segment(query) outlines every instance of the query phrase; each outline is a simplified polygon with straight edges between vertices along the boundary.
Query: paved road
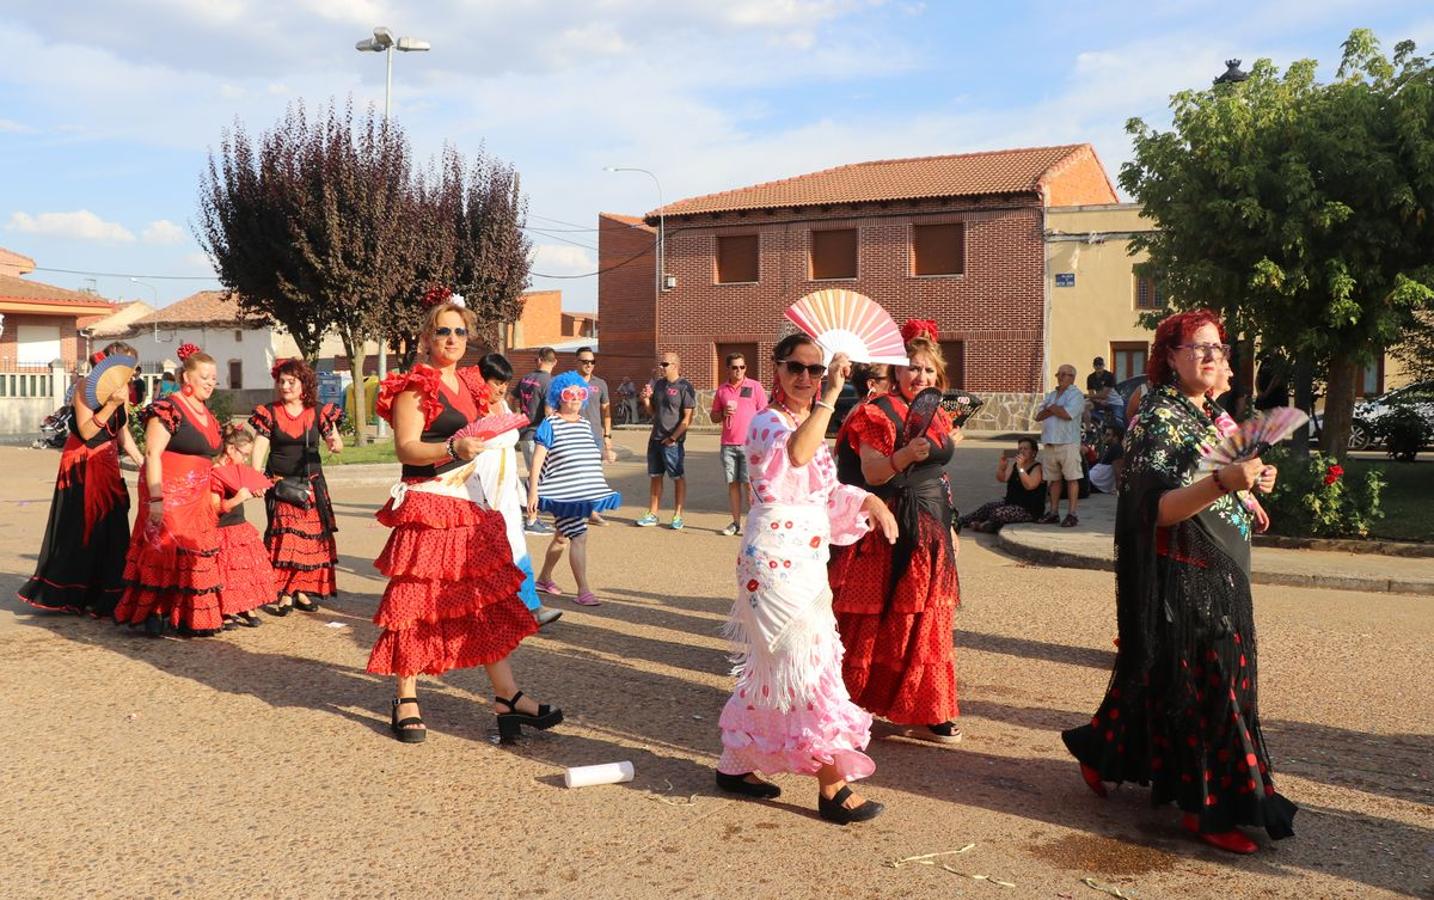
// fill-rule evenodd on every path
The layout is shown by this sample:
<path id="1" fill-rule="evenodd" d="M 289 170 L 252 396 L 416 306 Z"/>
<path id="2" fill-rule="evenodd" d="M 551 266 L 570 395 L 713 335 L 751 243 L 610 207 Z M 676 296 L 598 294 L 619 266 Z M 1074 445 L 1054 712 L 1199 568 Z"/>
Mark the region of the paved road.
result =
<path id="1" fill-rule="evenodd" d="M 1106 682 L 1114 629 L 1110 574 L 1034 566 L 997 553 L 987 537 L 962 542 L 963 603 L 955 636 L 966 742 L 949 751 L 882 738 L 871 749 L 879 769 L 865 789 L 890 807 L 877 822 L 841 829 L 815 818 L 812 782 L 783 776 L 783 798 L 764 805 L 717 796 L 711 783 L 716 721 L 729 680 L 718 628 L 728 608 L 735 539 L 722 538 L 721 486 L 698 485 L 686 533 L 628 527 L 646 481 L 635 460 L 613 468 L 630 503 L 592 537 L 594 581 L 605 604 L 589 611 L 558 600 L 566 615 L 513 657 L 524 690 L 566 707 L 569 723 L 511 750 L 497 747 L 484 674 L 469 670 L 421 685 L 430 741 L 403 747 L 386 736 L 388 684 L 363 673 L 381 583 L 370 566 L 386 534 L 370 517 L 385 488 L 336 473 L 343 598 L 330 608 L 206 640 L 147 640 L 101 622 L 33 614 L 12 599 L 38 548 L 57 455 L 0 447 L 0 591 L 0 693 L 3 869 L 0 896 L 225 896 L 900 897 L 923 896 L 1101 897 L 1082 878 L 1138 896 L 1430 896 L 1434 886 L 1434 714 L 1428 677 L 1434 606 L 1418 597 L 1256 586 L 1267 735 L 1283 791 L 1302 806 L 1296 837 L 1252 858 L 1231 858 L 1185 839 L 1172 809 L 1150 809 L 1143 789 L 1124 788 L 1104 802 L 1091 797 L 1059 745 L 1057 730 L 1088 717 Z M 954 466 L 963 507 L 991 496 L 996 445 L 968 444 Z M 563 766 L 632 759 L 638 776 L 628 785 L 565 790 Z M 689 463 L 694 475 L 719 471 L 712 438 L 696 437 Z M 958 873 L 888 860 L 967 847 L 943 860 Z"/>

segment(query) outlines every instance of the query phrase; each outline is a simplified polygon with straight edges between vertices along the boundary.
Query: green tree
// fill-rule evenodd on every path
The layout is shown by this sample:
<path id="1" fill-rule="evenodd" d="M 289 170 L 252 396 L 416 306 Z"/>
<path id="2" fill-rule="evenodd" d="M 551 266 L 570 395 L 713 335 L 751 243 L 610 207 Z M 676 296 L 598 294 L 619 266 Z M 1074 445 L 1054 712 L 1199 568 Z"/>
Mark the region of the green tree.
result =
<path id="1" fill-rule="evenodd" d="M 1268 59 L 1256 62 L 1247 81 L 1182 92 L 1172 97 L 1172 130 L 1160 132 L 1133 118 L 1126 127 L 1134 139 L 1134 159 L 1121 169 L 1120 184 L 1160 227 L 1131 241 L 1133 248 L 1150 252 L 1150 269 L 1165 282 L 1172 303 L 1181 308 L 1209 306 L 1221 312 L 1233 332 L 1251 337 L 1325 374 L 1327 385 L 1323 438 L 1325 451 L 1343 455 L 1347 446 L 1359 368 L 1400 338 L 1421 310 L 1434 309 L 1434 275 L 1429 248 L 1434 247 L 1434 96 L 1429 59 L 1415 55 L 1413 43 L 1399 43 L 1392 61 L 1383 55 L 1372 32 L 1356 29 L 1345 43 L 1342 62 L 1332 83 L 1319 83 L 1314 60 L 1296 61 L 1282 75 Z"/>

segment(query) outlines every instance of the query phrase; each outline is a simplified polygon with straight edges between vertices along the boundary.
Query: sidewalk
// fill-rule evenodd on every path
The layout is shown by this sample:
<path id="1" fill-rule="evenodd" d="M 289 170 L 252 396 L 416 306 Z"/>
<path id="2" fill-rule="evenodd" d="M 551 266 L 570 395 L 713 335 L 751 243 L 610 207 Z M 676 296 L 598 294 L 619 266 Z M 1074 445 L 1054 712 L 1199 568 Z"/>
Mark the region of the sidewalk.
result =
<path id="1" fill-rule="evenodd" d="M 1256 547 L 1252 550 L 1252 579 L 1254 583 L 1434 596 L 1434 559 L 1300 549 L 1296 550 Z M 1031 561 L 1074 568 L 1113 570 L 1113 533 L 1116 497 L 1099 493 L 1079 502 L 1080 525 L 1072 528 L 1026 524 L 1004 526 L 997 536 L 997 545 L 1011 554 Z"/>

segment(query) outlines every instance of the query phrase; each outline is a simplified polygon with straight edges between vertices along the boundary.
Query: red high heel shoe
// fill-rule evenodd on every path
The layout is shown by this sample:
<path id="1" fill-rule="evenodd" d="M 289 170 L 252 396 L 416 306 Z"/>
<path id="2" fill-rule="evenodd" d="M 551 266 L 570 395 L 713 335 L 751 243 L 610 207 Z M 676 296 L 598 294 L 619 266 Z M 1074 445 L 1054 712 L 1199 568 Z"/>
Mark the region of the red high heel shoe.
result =
<path id="1" fill-rule="evenodd" d="M 1240 854 L 1253 854 L 1259 849 L 1258 845 L 1246 835 L 1237 829 L 1219 833 L 1203 833 L 1199 831 L 1198 817 L 1192 814 L 1185 814 L 1183 821 L 1183 826 L 1200 840 L 1209 845 L 1230 852 Z"/>
<path id="2" fill-rule="evenodd" d="M 1098 772 L 1086 764 L 1080 763 L 1080 772 L 1086 784 L 1098 797 L 1106 798 L 1108 793 Z"/>

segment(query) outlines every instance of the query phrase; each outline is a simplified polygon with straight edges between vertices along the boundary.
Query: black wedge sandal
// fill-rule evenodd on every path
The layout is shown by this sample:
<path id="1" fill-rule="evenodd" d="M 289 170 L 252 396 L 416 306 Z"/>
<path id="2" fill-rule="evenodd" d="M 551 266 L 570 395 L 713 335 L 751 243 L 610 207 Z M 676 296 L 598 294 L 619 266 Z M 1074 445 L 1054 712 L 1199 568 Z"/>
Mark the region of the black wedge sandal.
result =
<path id="1" fill-rule="evenodd" d="M 562 722 L 564 717 L 561 709 L 551 707 L 547 704 L 540 704 L 537 715 L 531 715 L 517 711 L 516 703 L 523 697 L 523 692 L 519 691 L 510 699 L 495 696 L 495 703 L 505 705 L 510 712 L 497 714 L 497 722 L 499 729 L 501 743 L 510 743 L 521 736 L 521 729 L 523 725 L 540 730 L 546 730 Z"/>
<path id="2" fill-rule="evenodd" d="M 845 786 L 829 800 L 819 794 L 819 815 L 824 820 L 842 825 L 869 820 L 878 816 L 884 809 L 884 805 L 876 801 L 868 800 L 854 808 L 848 808 L 843 804 L 851 796 L 852 792 L 849 786 Z"/>
<path id="3" fill-rule="evenodd" d="M 398 741 L 406 743 L 420 743 L 426 740 L 426 728 L 408 727 L 424 725 L 421 717 L 414 716 L 398 719 L 398 708 L 405 703 L 419 703 L 416 697 L 396 698 L 392 701 L 391 723 L 391 730 Z"/>

